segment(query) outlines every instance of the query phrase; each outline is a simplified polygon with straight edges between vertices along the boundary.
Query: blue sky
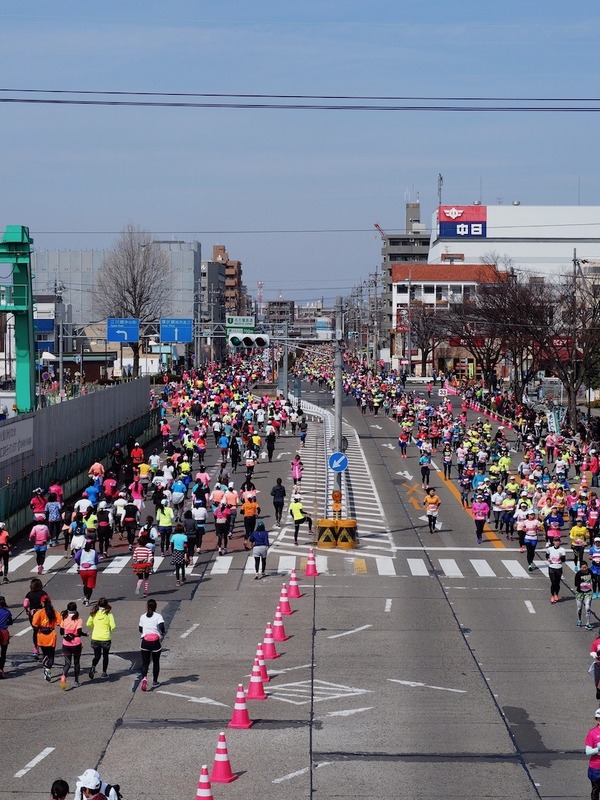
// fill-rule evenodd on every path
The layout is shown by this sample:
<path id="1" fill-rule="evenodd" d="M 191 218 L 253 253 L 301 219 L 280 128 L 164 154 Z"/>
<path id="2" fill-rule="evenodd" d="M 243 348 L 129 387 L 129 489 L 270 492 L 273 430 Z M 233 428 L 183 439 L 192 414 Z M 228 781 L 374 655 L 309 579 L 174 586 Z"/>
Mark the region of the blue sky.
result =
<path id="1" fill-rule="evenodd" d="M 280 295 L 299 301 L 347 293 L 380 263 L 380 241 L 372 228 L 375 221 L 388 231 L 404 229 L 404 201 L 421 197 L 422 219 L 428 225 L 437 200 L 437 175 L 444 175 L 443 202 L 464 203 L 480 198 L 487 204 L 519 200 L 524 204 L 599 204 L 598 113 L 472 113 L 116 107 L 3 103 L 1 110 L 2 183 L 0 224 L 28 224 L 38 249 L 110 248 L 129 220 L 161 238 L 199 239 L 208 258 L 213 244 L 224 243 L 232 257 L 243 261 L 245 281 L 250 291 L 263 279 L 266 300 Z M 2 89 L 134 91 L 388 96 L 589 98 L 598 97 L 600 9 L 591 2 L 440 2 L 416 3 L 356 0 L 307 2 L 201 2 L 197 0 L 56 3 L 3 0 L 0 12 L 1 31 L 0 66 Z M 26 96 L 1 90 L 0 98 Z"/>

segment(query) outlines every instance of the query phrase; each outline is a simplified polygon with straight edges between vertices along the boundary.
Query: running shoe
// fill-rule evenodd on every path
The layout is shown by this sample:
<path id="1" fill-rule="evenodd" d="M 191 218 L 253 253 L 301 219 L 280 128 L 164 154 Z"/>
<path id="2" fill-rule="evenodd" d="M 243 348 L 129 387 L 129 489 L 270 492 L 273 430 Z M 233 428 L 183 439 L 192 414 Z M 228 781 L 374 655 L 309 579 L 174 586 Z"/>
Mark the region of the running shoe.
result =
<path id="1" fill-rule="evenodd" d="M 102 678 L 106 678 L 105 679 L 109 677 L 108 674 L 109 673 L 103 672 L 101 675 Z"/>
<path id="2" fill-rule="evenodd" d="M 580 620 L 578 620 L 577 623 L 577 627 L 582 627 L 583 625 L 582 621 Z"/>
<path id="3" fill-rule="evenodd" d="M 93 680 L 95 675 L 95 666 L 91 666 L 89 670 L 88 675 L 90 680 Z"/>
<path id="4" fill-rule="evenodd" d="M 80 686 L 80 682 L 78 681 L 74 681 L 73 686 L 73 688 L 79 688 Z"/>
<path id="5" fill-rule="evenodd" d="M 65 675 L 61 675 L 60 682 L 60 688 L 64 690 L 66 690 L 67 686 L 66 676 Z"/>
<path id="6" fill-rule="evenodd" d="M 5 576 L 3 580 L 4 585 L 5 584 L 9 583 L 9 578 Z"/>
<path id="7" fill-rule="evenodd" d="M 44 668 L 43 672 L 44 674 L 44 679 L 48 682 L 52 681 L 51 680 L 51 670 L 47 668 Z"/>
<path id="8" fill-rule="evenodd" d="M 161 686 L 160 682 L 153 682 L 151 687 L 152 689 L 156 689 Z"/>
<path id="9" fill-rule="evenodd" d="M 140 688 L 142 692 L 146 692 L 147 690 L 147 678 L 145 677 L 143 677 L 140 686 Z"/>
<path id="10" fill-rule="evenodd" d="M 588 624 L 584 627 L 588 630 L 592 630 L 593 628 L 594 627 L 590 624 Z"/>

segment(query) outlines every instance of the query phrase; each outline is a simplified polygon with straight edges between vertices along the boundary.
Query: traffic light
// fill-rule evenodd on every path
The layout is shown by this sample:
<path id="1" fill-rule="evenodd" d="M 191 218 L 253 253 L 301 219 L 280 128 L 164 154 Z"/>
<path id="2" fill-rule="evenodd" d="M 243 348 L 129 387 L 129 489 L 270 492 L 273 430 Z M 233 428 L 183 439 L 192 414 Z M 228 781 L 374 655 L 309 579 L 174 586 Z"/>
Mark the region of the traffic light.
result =
<path id="1" fill-rule="evenodd" d="M 262 349 L 268 347 L 270 343 L 270 338 L 268 334 L 258 333 L 233 333 L 228 335 L 228 342 L 231 347 L 235 348 Z"/>

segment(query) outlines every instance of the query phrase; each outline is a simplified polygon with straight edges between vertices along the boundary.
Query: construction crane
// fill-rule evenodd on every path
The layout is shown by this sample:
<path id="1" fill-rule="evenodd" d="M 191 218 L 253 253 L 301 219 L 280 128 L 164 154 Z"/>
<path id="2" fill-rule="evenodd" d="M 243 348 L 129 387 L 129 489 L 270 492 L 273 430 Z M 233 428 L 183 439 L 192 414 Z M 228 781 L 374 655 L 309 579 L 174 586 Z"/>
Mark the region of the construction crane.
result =
<path id="1" fill-rule="evenodd" d="M 380 235 L 382 240 L 386 242 L 388 238 L 385 232 L 378 223 L 374 223 L 374 227 L 376 228 Z"/>

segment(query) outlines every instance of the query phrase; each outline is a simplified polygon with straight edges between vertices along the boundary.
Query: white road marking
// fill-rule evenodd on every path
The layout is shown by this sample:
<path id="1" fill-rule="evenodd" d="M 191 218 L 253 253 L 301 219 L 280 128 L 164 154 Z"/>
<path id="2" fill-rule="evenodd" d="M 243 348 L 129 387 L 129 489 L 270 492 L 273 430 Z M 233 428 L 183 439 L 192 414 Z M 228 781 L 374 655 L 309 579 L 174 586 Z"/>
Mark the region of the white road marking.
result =
<path id="1" fill-rule="evenodd" d="M 59 562 L 63 560 L 64 556 L 62 555 L 57 556 L 55 555 L 46 556 L 44 564 L 44 572 L 47 572 L 53 569 Z M 36 566 L 29 571 L 35 573 L 39 570 L 36 564 Z"/>
<path id="2" fill-rule="evenodd" d="M 204 697 L 200 697 L 200 698 L 172 692 L 162 690 L 154 690 L 159 693 L 182 698 L 190 702 L 213 705 L 218 706 L 227 707 L 226 704 L 221 703 L 210 698 Z"/>
<path id="3" fill-rule="evenodd" d="M 40 762 L 53 752 L 56 749 L 53 747 L 47 747 L 39 753 L 36 757 L 26 764 L 24 768 L 15 773 L 14 777 L 18 778 L 22 777 Z"/>
<path id="4" fill-rule="evenodd" d="M 530 580 L 531 576 L 525 568 L 517 561 L 511 561 L 502 559 L 502 562 L 512 577 L 519 578 L 526 578 Z"/>
<path id="5" fill-rule="evenodd" d="M 427 565 L 423 559 L 419 559 L 407 558 L 407 562 L 412 575 L 421 577 L 430 575 Z"/>
<path id="6" fill-rule="evenodd" d="M 222 574 L 226 574 L 229 570 L 233 561 L 233 557 L 229 555 L 222 556 L 217 556 L 211 570 L 211 575 Z"/>
<path id="7" fill-rule="evenodd" d="M 180 636 L 181 640 L 186 638 L 195 630 L 199 627 L 200 627 L 200 623 L 195 623 L 188 629 L 183 633 Z"/>
<path id="8" fill-rule="evenodd" d="M 392 604 L 392 599 L 388 598 L 385 603 L 384 612 L 387 613 L 391 612 Z"/>
<path id="9" fill-rule="evenodd" d="M 472 559 L 470 561 L 478 575 L 481 577 L 496 577 L 495 573 L 486 560 Z"/>
<path id="10" fill-rule="evenodd" d="M 245 566 L 244 570 L 244 574 L 248 575 L 249 574 L 254 574 L 255 570 L 254 557 L 250 555 L 247 557 Z"/>
<path id="11" fill-rule="evenodd" d="M 339 634 L 332 635 L 327 637 L 329 639 L 334 639 L 349 635 L 358 632 L 360 632 L 370 628 L 374 626 L 372 624 L 368 624 Z"/>
<path id="12" fill-rule="evenodd" d="M 439 559 L 439 563 L 446 577 L 451 578 L 460 578 L 464 577 L 463 573 L 462 573 L 454 559 Z"/>
<path id="13" fill-rule="evenodd" d="M 427 514 L 419 517 L 419 520 L 427 522 L 428 520 Z M 442 528 L 442 524 L 436 521 L 435 526 L 437 530 L 441 530 Z"/>
<path id="14" fill-rule="evenodd" d="M 293 568 L 294 570 L 296 563 L 296 556 L 280 556 L 278 563 L 278 573 L 290 573 Z"/>
<path id="15" fill-rule="evenodd" d="M 378 574 L 384 576 L 394 576 L 397 574 L 394 565 L 394 560 L 390 557 L 376 556 L 375 561 L 377 568 Z"/>
<path id="16" fill-rule="evenodd" d="M 362 708 L 351 709 L 338 711 L 328 712 L 326 716 L 330 717 L 339 716 L 348 716 L 365 711 L 373 709 L 373 707 L 364 707 Z"/>
<path id="17" fill-rule="evenodd" d="M 10 571 L 12 572 L 27 563 L 33 556 L 29 554 L 22 554 L 14 557 L 10 559 L 9 563 Z"/>
<path id="18" fill-rule="evenodd" d="M 106 574 L 119 574 L 130 561 L 131 559 L 131 555 L 126 556 L 117 556 L 112 558 L 111 562 L 102 572 Z"/>
<path id="19" fill-rule="evenodd" d="M 426 683 L 411 681 L 406 681 L 395 679 L 387 679 L 391 682 L 394 682 L 399 684 L 408 686 L 413 687 L 418 687 L 450 692 L 457 693 L 466 693 L 466 690 L 462 690 L 425 684 Z"/>
<path id="20" fill-rule="evenodd" d="M 316 555 L 315 559 L 317 572 L 322 573 L 329 573 L 328 563 L 328 559 L 326 556 Z"/>
<path id="21" fill-rule="evenodd" d="M 272 780 L 272 783 L 277 784 L 286 781 L 304 774 L 311 768 L 305 767 L 300 770 Z M 333 762 L 320 762 L 314 765 L 316 769 L 330 764 Z"/>
<path id="22" fill-rule="evenodd" d="M 27 633 L 32 631 L 32 627 L 29 623 L 28 625 L 17 633 L 15 633 L 11 634 L 15 637 L 19 637 L 24 635 Z"/>
<path id="23" fill-rule="evenodd" d="M 531 601 L 526 600 L 525 602 L 524 600 L 527 609 L 530 614 L 535 614 L 536 612 Z"/>
<path id="24" fill-rule="evenodd" d="M 396 473 L 398 475 L 406 478 L 406 480 L 411 481 L 413 480 L 413 475 L 411 474 L 406 470 L 404 471 L 400 471 Z"/>

